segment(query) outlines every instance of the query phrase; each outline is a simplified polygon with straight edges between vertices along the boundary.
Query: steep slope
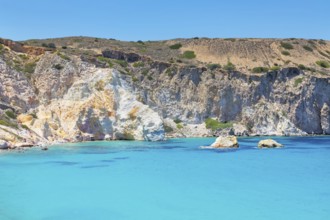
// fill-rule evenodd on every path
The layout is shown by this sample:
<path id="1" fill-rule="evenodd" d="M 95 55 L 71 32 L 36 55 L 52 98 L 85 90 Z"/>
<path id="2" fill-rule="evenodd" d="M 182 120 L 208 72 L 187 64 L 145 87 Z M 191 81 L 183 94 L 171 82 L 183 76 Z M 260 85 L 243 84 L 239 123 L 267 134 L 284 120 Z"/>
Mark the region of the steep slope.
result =
<path id="1" fill-rule="evenodd" d="M 330 134 L 330 74 L 329 70 L 330 50 L 329 42 L 321 40 L 285 39 L 181 39 L 157 42 L 129 42 L 92 38 L 65 38 L 27 41 L 23 43 L 0 39 L 0 139 L 8 141 L 13 145 L 24 142 L 33 144 L 89 140 L 117 139 L 164 140 L 164 128 L 168 136 L 207 136 L 218 133 L 229 133 L 239 135 L 285 135 Z"/>

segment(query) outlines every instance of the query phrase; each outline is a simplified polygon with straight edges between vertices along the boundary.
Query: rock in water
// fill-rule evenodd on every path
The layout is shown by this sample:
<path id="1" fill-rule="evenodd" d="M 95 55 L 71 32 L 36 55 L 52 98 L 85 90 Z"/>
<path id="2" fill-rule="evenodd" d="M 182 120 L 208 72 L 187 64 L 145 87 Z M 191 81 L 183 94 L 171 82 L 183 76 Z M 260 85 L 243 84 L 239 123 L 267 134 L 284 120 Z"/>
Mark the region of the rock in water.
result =
<path id="1" fill-rule="evenodd" d="M 258 146 L 258 148 L 274 148 L 283 147 L 283 145 L 271 139 L 265 139 L 267 140 L 263 140 L 259 141 Z"/>
<path id="2" fill-rule="evenodd" d="M 221 136 L 216 139 L 216 141 L 210 146 L 213 148 L 238 148 L 239 146 L 237 139 L 235 136 L 224 136 L 226 137 Z"/>
<path id="3" fill-rule="evenodd" d="M 8 142 L 4 141 L 5 140 L 0 140 L 0 149 L 8 149 L 9 147 L 9 146 Z"/>

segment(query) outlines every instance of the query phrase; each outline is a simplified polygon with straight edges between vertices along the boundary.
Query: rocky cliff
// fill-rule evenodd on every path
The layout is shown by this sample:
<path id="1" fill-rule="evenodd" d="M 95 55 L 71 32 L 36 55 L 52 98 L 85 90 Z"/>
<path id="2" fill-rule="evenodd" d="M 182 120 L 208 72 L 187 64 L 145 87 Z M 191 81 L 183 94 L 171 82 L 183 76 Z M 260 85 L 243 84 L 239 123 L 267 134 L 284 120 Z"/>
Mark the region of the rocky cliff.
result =
<path id="1" fill-rule="evenodd" d="M 163 140 L 166 136 L 208 136 L 220 133 L 226 133 L 240 135 L 285 135 L 330 134 L 330 74 L 329 69 L 330 51 L 330 43 L 322 40 L 314 41 L 300 40 L 290 43 L 293 39 L 281 40 L 258 40 L 208 39 L 176 40 L 161 42 L 123 42 L 112 40 L 85 38 L 61 38 L 35 41 L 16 42 L 0 39 L 0 139 L 15 145 L 93 140 L 131 139 L 156 141 Z M 283 61 L 283 50 L 290 50 L 292 62 Z M 303 53 L 300 47 L 305 48 Z"/>

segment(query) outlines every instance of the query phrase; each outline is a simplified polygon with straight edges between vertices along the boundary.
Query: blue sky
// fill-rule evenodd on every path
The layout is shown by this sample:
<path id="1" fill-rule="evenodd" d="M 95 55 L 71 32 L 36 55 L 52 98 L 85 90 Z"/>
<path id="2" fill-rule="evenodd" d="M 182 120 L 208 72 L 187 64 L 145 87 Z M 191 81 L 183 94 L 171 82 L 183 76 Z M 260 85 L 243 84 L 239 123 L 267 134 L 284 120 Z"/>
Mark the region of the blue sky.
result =
<path id="1" fill-rule="evenodd" d="M 89 36 L 107 38 L 114 38 L 122 40 L 156 40 L 178 38 L 203 37 L 217 37 L 221 38 L 238 37 L 273 38 L 287 38 L 291 37 L 304 38 L 330 39 L 330 0 L 324 0 L 279 0 L 275 1 L 259 0 L 231 0 L 225 1 L 217 0 L 185 0 L 158 0 L 140 0 L 134 1 L 114 0 L 5 0 L 0 0 L 1 11 L 0 16 L 0 37 L 18 40 L 72 36 Z"/>

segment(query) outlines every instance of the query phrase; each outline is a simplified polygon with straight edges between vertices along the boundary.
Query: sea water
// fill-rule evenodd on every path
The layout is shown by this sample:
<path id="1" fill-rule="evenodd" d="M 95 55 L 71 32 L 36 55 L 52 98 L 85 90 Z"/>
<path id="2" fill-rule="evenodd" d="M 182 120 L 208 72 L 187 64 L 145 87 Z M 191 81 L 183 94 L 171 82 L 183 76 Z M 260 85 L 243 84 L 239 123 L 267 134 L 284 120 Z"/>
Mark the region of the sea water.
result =
<path id="1" fill-rule="evenodd" d="M 276 220 L 287 219 L 330 220 L 330 137 L 293 137 L 273 138 L 286 146 L 280 149 L 258 149 L 256 145 L 260 138 L 239 138 L 240 148 L 233 150 L 205 150 L 198 147 L 213 143 L 214 138 L 174 139 L 163 142 L 144 142 L 132 141 L 92 142 L 51 146 L 48 151 L 33 149 L 20 153 L 14 152 L 0 153 L 0 220 L 153 220 L 215 220 L 226 219 Z"/>

